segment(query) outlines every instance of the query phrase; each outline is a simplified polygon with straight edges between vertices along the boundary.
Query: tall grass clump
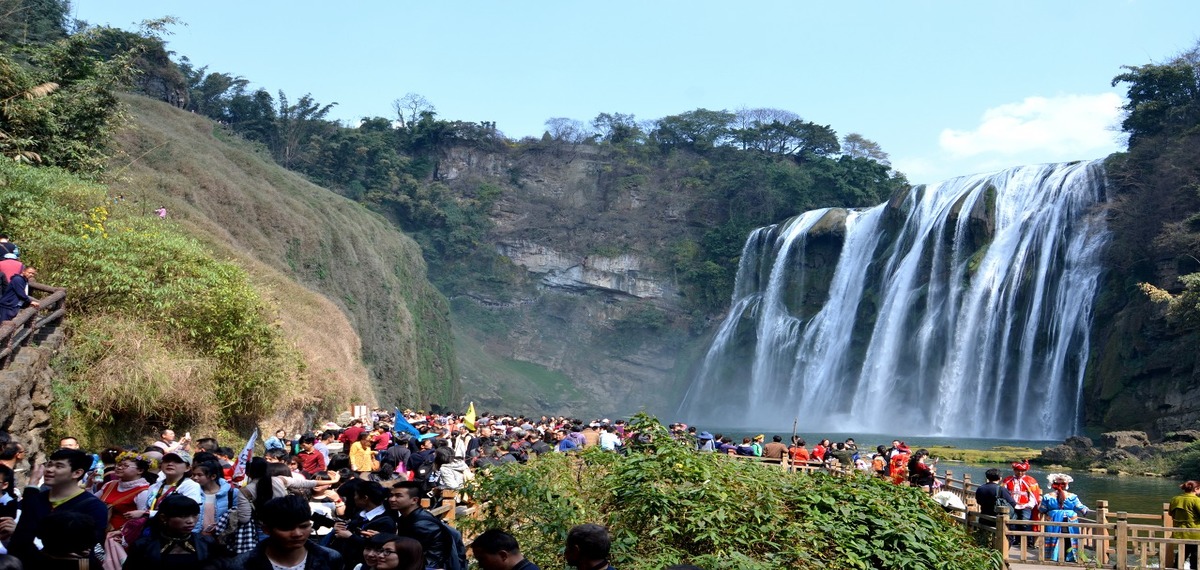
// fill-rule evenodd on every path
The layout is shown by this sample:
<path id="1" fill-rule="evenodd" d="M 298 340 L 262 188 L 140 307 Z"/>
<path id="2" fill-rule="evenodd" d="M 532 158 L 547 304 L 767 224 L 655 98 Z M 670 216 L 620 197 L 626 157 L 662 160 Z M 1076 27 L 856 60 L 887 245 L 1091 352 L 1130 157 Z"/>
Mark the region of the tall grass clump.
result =
<path id="1" fill-rule="evenodd" d="M 523 465 L 511 464 L 495 469 L 491 476 L 478 478 L 470 491 L 486 508 L 482 520 L 465 522 L 472 531 L 498 527 L 516 535 L 526 556 L 544 567 L 563 567 L 562 550 L 569 527 L 586 522 L 604 524 L 613 535 L 613 565 L 623 568 L 652 570 L 683 562 L 709 569 L 833 568 L 838 569 L 997 569 L 1003 566 L 999 553 L 976 547 L 971 537 L 952 522 L 936 503 L 918 489 L 897 486 L 868 476 L 840 477 L 822 474 L 798 474 L 713 454 L 700 454 L 672 439 L 660 422 L 640 414 L 631 426 L 637 433 L 651 436 L 648 443 L 634 444 L 626 456 L 590 449 L 578 456 L 551 453 Z"/>
<path id="2" fill-rule="evenodd" d="M 24 261 L 39 270 L 38 281 L 68 288 L 73 331 L 60 396 L 70 396 L 77 411 L 96 424 L 245 424 L 269 414 L 284 385 L 302 371 L 302 364 L 273 323 L 273 311 L 253 287 L 246 272 L 236 263 L 216 259 L 204 246 L 162 219 L 132 215 L 112 215 L 105 188 L 53 169 L 36 168 L 0 161 L 0 225 L 21 244 Z M 69 410 L 70 404 L 59 403 L 59 410 Z"/>

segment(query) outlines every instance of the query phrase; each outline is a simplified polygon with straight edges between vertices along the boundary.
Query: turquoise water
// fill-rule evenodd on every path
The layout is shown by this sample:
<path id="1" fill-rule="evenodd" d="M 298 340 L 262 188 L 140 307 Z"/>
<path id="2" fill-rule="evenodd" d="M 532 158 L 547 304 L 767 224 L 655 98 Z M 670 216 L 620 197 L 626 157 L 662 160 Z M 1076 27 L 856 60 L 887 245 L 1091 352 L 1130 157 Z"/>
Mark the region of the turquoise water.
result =
<path id="1" fill-rule="evenodd" d="M 1130 513 L 1161 514 L 1163 504 L 1179 493 L 1180 481 L 1175 479 L 1137 476 L 1120 476 L 1077 471 L 1064 471 L 1074 479 L 1071 489 L 1089 508 L 1095 509 L 1097 500 L 1108 500 L 1110 512 L 1125 511 Z M 813 434 L 802 432 L 797 434 L 805 439 L 809 448 L 824 437 L 834 441 L 844 441 L 847 437 L 854 438 L 860 450 L 869 453 L 874 451 L 877 445 L 890 446 L 892 439 L 904 440 L 914 451 L 922 447 L 938 446 L 985 450 L 1003 446 L 1040 449 L 1058 445 L 1060 441 L 938 437 L 924 436 L 898 436 L 878 434 L 846 433 Z M 1003 476 L 1012 475 L 1009 463 L 986 465 L 972 465 L 942 460 L 936 466 L 940 476 L 947 470 L 952 471 L 955 479 L 961 479 L 963 473 L 969 473 L 974 484 L 986 482 L 984 474 L 988 468 L 998 468 Z M 696 426 L 701 430 L 706 430 L 727 435 L 737 443 L 741 438 L 762 433 L 769 442 L 773 435 L 780 435 L 785 443 L 790 440 L 791 432 L 790 428 L 785 431 L 765 430 L 749 432 L 742 429 L 726 432 L 704 426 Z M 1029 474 L 1036 478 L 1044 489 L 1050 487 L 1046 481 L 1047 471 L 1033 467 Z"/>

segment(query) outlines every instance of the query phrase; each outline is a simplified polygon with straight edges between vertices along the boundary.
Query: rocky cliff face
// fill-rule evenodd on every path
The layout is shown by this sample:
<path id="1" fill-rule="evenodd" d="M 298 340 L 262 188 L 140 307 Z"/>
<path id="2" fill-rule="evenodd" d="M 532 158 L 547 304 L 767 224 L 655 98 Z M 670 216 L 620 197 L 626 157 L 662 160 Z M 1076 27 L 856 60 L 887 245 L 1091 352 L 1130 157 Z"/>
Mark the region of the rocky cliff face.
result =
<path id="1" fill-rule="evenodd" d="M 568 413 L 584 415 L 628 413 L 641 409 L 672 413 L 680 376 L 685 376 L 697 338 L 688 332 L 689 315 L 684 314 L 678 288 L 665 263 L 667 245 L 689 230 L 680 213 L 687 203 L 652 179 L 620 185 L 615 191 L 604 181 L 611 164 L 595 147 L 562 148 L 561 152 L 547 151 L 505 157 L 464 149 L 453 149 L 438 166 L 439 179 L 453 188 L 502 180 L 506 189 L 491 216 L 490 246 L 522 275 L 501 289 L 474 290 L 454 299 L 455 325 L 460 334 L 459 362 L 485 356 L 462 346 L 466 334 L 489 356 L 506 362 L 489 366 L 462 362 L 464 392 L 485 408 L 538 413 Z M 558 381 L 496 380 L 497 366 L 535 364 L 534 377 L 554 377 Z"/>

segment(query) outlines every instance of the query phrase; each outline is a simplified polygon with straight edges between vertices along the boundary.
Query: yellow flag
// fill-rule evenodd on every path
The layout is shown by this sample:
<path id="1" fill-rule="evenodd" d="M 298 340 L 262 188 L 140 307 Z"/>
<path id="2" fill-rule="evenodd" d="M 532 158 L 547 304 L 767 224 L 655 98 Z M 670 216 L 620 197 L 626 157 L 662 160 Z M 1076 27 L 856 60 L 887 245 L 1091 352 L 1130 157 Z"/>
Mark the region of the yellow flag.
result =
<path id="1" fill-rule="evenodd" d="M 467 411 L 464 417 L 464 424 L 468 430 L 473 431 L 475 430 L 476 418 L 476 413 L 474 407 L 473 402 L 471 402 Z"/>

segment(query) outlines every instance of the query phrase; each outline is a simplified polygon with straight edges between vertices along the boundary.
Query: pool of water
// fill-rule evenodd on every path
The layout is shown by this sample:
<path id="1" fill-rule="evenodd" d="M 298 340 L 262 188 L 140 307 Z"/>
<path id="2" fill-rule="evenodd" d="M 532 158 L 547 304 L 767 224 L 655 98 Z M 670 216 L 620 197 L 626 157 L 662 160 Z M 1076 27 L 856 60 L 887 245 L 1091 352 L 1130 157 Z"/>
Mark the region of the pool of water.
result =
<path id="1" fill-rule="evenodd" d="M 1096 500 L 1108 500 L 1110 512 L 1121 511 L 1150 514 L 1161 513 L 1163 504 L 1179 493 L 1182 481 L 1168 478 L 1100 474 L 1083 471 L 1063 471 L 1075 479 L 1070 490 L 1078 495 L 1085 505 L 1092 509 L 1096 508 Z M 867 433 L 831 433 L 823 434 L 797 433 L 807 441 L 809 448 L 823 437 L 838 442 L 853 437 L 861 451 L 870 453 L 879 445 L 890 446 L 892 439 L 904 440 L 913 450 L 934 446 L 986 450 L 1002 446 L 1038 449 L 1058 445 L 1060 441 L 914 436 L 910 437 Z M 936 465 L 939 475 L 950 469 L 956 479 L 961 479 L 963 473 L 970 473 L 973 484 L 986 482 L 985 473 L 988 468 L 998 468 L 1003 476 L 1012 475 L 1009 463 L 970 465 L 943 460 Z M 780 435 L 785 443 L 790 440 L 791 430 L 782 431 L 766 429 L 754 431 L 742 429 L 724 431 L 699 425 L 697 429 L 726 434 L 737 443 L 741 438 L 762 433 L 769 442 L 773 435 Z M 1049 488 L 1046 478 L 1049 472 L 1034 467 L 1029 473 L 1039 481 L 1043 489 Z"/>

